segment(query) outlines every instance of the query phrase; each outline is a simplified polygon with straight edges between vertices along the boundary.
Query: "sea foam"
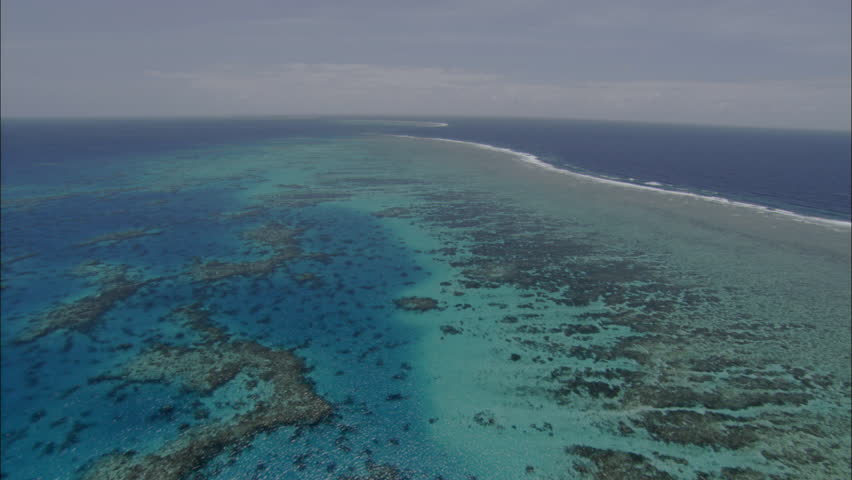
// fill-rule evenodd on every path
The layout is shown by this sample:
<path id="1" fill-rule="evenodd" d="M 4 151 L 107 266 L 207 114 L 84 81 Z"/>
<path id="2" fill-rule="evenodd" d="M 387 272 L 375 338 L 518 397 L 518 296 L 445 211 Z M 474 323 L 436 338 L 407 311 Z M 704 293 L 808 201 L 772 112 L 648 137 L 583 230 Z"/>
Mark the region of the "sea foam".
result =
<path id="1" fill-rule="evenodd" d="M 662 188 L 662 183 L 652 181 L 638 184 L 573 171 L 557 167 L 541 160 L 533 154 L 482 143 L 444 138 L 422 137 L 407 135 L 390 135 L 396 137 L 437 141 L 462 144 L 481 149 L 507 154 L 527 164 L 553 172 L 596 182 L 625 188 L 629 188 L 662 194 L 689 197 L 720 204 L 754 210 L 763 213 L 782 217 L 805 223 L 830 227 L 836 230 L 852 229 L 852 222 L 805 215 L 786 210 L 714 196 Z"/>

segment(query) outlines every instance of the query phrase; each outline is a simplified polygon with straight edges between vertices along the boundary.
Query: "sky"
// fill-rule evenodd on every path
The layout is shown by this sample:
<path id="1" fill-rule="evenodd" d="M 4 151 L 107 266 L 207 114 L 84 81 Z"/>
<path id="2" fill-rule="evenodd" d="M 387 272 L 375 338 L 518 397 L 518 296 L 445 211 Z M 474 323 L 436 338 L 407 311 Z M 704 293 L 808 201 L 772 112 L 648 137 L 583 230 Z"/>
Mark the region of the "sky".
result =
<path id="1" fill-rule="evenodd" d="M 0 61 L 0 114 L 5 117 L 307 115 L 315 114 L 548 117 L 849 130 L 852 72 L 849 0 L 587 0 L 314 0 L 308 1 L 132 0 L 0 0 Z"/>

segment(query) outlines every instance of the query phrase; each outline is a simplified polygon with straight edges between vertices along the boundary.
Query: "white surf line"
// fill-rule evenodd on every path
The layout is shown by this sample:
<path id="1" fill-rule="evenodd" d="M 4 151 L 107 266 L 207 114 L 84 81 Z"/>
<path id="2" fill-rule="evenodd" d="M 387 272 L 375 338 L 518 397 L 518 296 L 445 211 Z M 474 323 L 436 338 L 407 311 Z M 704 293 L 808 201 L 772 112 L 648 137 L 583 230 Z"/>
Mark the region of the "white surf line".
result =
<path id="1" fill-rule="evenodd" d="M 406 135 L 389 135 L 396 137 L 424 140 L 431 140 L 468 145 L 477 148 L 501 153 L 508 154 L 530 165 L 561 174 L 573 176 L 600 183 L 621 187 L 631 188 L 665 194 L 689 197 L 725 205 L 751 209 L 767 214 L 782 216 L 797 221 L 810 224 L 832 227 L 836 229 L 852 229 L 852 222 L 803 215 L 791 211 L 717 197 L 688 192 L 669 190 L 652 186 L 658 182 L 647 182 L 643 184 L 635 184 L 576 172 L 556 167 L 541 160 L 535 155 L 506 148 L 475 142 L 441 138 L 421 137 Z"/>

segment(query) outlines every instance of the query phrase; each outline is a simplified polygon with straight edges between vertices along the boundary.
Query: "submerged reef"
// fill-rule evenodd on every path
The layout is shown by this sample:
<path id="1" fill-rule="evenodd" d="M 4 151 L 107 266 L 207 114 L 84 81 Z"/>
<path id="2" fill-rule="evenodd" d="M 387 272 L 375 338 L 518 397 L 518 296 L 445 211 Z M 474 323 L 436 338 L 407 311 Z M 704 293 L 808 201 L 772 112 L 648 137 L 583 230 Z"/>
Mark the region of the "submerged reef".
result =
<path id="1" fill-rule="evenodd" d="M 289 254 L 295 256 L 301 254 L 298 237 L 304 233 L 304 229 L 296 229 L 277 222 L 271 222 L 243 233 L 244 238 L 260 245 L 271 247 L 280 255 Z"/>
<path id="2" fill-rule="evenodd" d="M 39 256 L 39 253 L 30 252 L 32 253 L 27 253 L 19 255 L 6 259 L 0 260 L 0 267 L 5 268 L 10 266 L 15 263 L 32 258 Z"/>
<path id="3" fill-rule="evenodd" d="M 432 298 L 424 297 L 403 297 L 394 300 L 395 305 L 399 308 L 404 310 L 424 312 L 438 308 L 438 301 Z"/>
<path id="4" fill-rule="evenodd" d="M 330 404 L 316 394 L 304 375 L 306 371 L 303 361 L 289 350 L 271 348 L 252 341 L 230 339 L 229 335 L 210 320 L 210 314 L 197 305 L 176 309 L 169 318 L 200 335 L 200 341 L 188 346 L 155 344 L 115 371 L 93 378 L 90 382 L 119 381 L 118 389 L 133 383 L 158 383 L 178 386 L 186 391 L 206 396 L 238 378 L 253 386 L 242 390 L 242 403 L 249 406 L 248 410 L 240 412 L 230 418 L 209 420 L 183 429 L 176 438 L 152 452 L 145 454 L 128 451 L 106 455 L 89 465 L 81 478 L 88 480 L 106 479 L 177 480 L 186 478 L 227 448 L 239 448 L 248 444 L 256 434 L 286 425 L 312 425 L 326 418 L 332 411 Z M 197 415 L 198 419 L 207 419 L 210 415 Z"/>
<path id="5" fill-rule="evenodd" d="M 289 208 L 289 209 L 310 207 L 319 205 L 323 203 L 346 200 L 350 198 L 352 194 L 346 193 L 342 193 L 337 190 L 331 189 L 313 189 L 300 185 L 279 185 L 285 191 L 269 194 L 257 195 L 258 203 L 268 208 L 274 207 L 279 208 Z"/>
<path id="6" fill-rule="evenodd" d="M 391 207 L 386 209 L 373 213 L 373 215 L 379 218 L 412 218 L 412 213 L 410 209 L 402 207 Z"/>
<path id="7" fill-rule="evenodd" d="M 619 437 L 644 436 L 671 448 L 683 447 L 681 455 L 689 457 L 697 446 L 712 452 L 741 452 L 738 460 L 762 470 L 768 460 L 777 469 L 773 478 L 831 478 L 848 476 L 849 441 L 837 442 L 848 435 L 848 408 L 843 406 L 850 384 L 822 372 L 818 366 L 793 366 L 785 351 L 814 326 L 807 323 L 785 324 L 759 319 L 729 307 L 744 302 L 738 285 L 715 290 L 705 286 L 699 277 L 677 278 L 663 260 L 646 253 L 618 251 L 582 227 L 516 208 L 483 192 L 454 191 L 416 195 L 420 202 L 411 210 L 424 220 L 454 234 L 456 241 L 432 252 L 459 272 L 455 283 L 467 290 L 515 288 L 522 302 L 499 306 L 510 314 L 495 322 L 506 344 L 499 354 L 510 361 L 535 366 L 540 375 L 530 374 L 517 390 L 520 401 L 549 402 L 571 410 L 605 411 L 612 420 L 609 433 Z M 652 451 L 623 452 L 577 445 L 567 453 L 587 459 L 576 464 L 576 472 L 588 478 L 679 478 L 685 458 L 652 455 Z M 770 478 L 740 463 L 705 473 L 706 478 Z M 470 328 L 465 328 L 465 336 L 494 335 Z M 833 406 L 825 409 L 810 408 L 814 401 Z M 472 423 L 491 425 L 481 414 Z M 441 327 L 444 334 L 456 333 L 455 329 Z M 443 291 L 458 297 L 466 291 Z M 472 306 L 457 304 L 457 311 Z"/>
<path id="8" fill-rule="evenodd" d="M 89 331 L 101 321 L 104 315 L 118 303 L 129 298 L 146 285 L 162 280 L 162 278 L 142 280 L 129 272 L 127 267 L 123 265 L 104 264 L 94 261 L 89 261 L 77 267 L 74 272 L 75 275 L 90 278 L 89 283 L 97 288 L 97 292 L 69 303 L 61 304 L 34 316 L 15 340 L 16 343 L 27 343 L 59 330 L 71 330 L 85 333 Z"/>
<path id="9" fill-rule="evenodd" d="M 196 258 L 190 269 L 190 274 L 196 282 L 212 282 L 236 276 L 261 276 L 271 274 L 287 262 L 296 259 L 303 255 L 298 238 L 305 230 L 299 229 L 293 229 L 276 222 L 271 222 L 254 229 L 243 232 L 242 237 L 249 242 L 262 247 L 271 247 L 274 252 L 271 256 L 259 260 L 240 262 L 226 262 L 211 260 L 205 262 L 200 259 Z"/>
<path id="10" fill-rule="evenodd" d="M 72 272 L 92 290 L 32 317 L 15 342 L 27 343 L 59 330 L 87 332 L 107 318 L 121 324 L 105 335 L 67 336 L 66 347 L 39 358 L 52 344 L 11 346 L 32 358 L 27 375 L 34 406 L 17 417 L 27 423 L 4 431 L 4 463 L 33 454 L 35 478 L 39 455 L 51 455 L 55 465 L 81 467 L 76 477 L 87 480 L 305 477 L 344 480 L 398 480 L 408 478 L 490 478 L 489 467 L 495 478 L 668 479 L 750 479 L 849 478 L 849 379 L 840 368 L 803 357 L 817 345 L 818 309 L 785 315 L 772 307 L 762 284 L 701 269 L 645 239 L 524 208 L 498 188 L 469 191 L 476 178 L 429 182 L 427 162 L 390 161 L 360 150 L 354 162 L 339 149 L 341 168 L 326 168 L 317 157 L 296 158 L 300 171 L 285 184 L 226 203 L 236 210 L 224 214 L 216 197 L 188 208 L 173 195 L 152 202 L 173 202 L 149 217 L 180 238 L 210 221 L 223 236 L 179 246 L 152 241 L 163 255 L 135 259 L 139 264 L 180 273 L 151 279 L 123 265 L 87 261 Z M 113 245 L 157 231 L 124 230 L 89 240 L 70 252 L 133 255 L 135 250 Z M 258 177 L 190 180 L 173 191 L 245 187 L 240 181 L 262 179 Z M 46 380 L 65 370 L 73 374 L 52 393 Z M 298 351 L 317 362 L 317 390 Z M 149 292 L 139 290 L 164 278 L 177 279 Z M 127 315 L 117 316 L 119 305 L 137 294 L 128 304 Z M 176 175 L 192 175 L 192 160 Z M 60 404 L 39 403 L 51 393 Z M 269 164 L 283 163 L 276 149 Z M 100 442 L 101 432 L 121 432 Z M 41 206 L 27 201 L 18 208 Z"/>
<path id="11" fill-rule="evenodd" d="M 409 477 L 404 476 L 398 468 L 394 466 L 386 464 L 378 464 L 371 461 L 368 461 L 366 465 L 367 472 L 366 476 L 342 476 L 338 477 L 338 480 L 404 480 Z"/>
<path id="12" fill-rule="evenodd" d="M 599 449 L 586 446 L 575 446 L 567 448 L 565 452 L 585 459 L 589 462 L 575 462 L 572 468 L 584 478 L 592 478 L 598 480 L 618 479 L 623 480 L 675 480 L 673 476 L 654 467 L 647 457 L 639 454 L 608 449 Z"/>
<path id="13" fill-rule="evenodd" d="M 162 230 L 150 229 L 135 229 L 129 230 L 115 232 L 99 236 L 75 245 L 79 247 L 108 243 L 106 244 L 112 244 L 128 240 L 147 236 L 158 235 L 162 233 Z"/>
<path id="14" fill-rule="evenodd" d="M 715 450 L 728 449 L 739 449 L 752 444 L 759 439 L 758 433 L 769 433 L 767 428 L 749 424 L 748 419 L 740 418 L 724 414 L 709 412 L 703 413 L 690 410 L 654 410 L 640 413 L 639 419 L 633 420 L 634 425 L 645 429 L 654 439 L 668 443 L 689 444 L 711 448 Z"/>
<path id="15" fill-rule="evenodd" d="M 211 320 L 211 312 L 205 308 L 201 303 L 196 303 L 191 305 L 179 307 L 170 312 L 163 320 L 180 326 L 199 335 L 199 341 L 207 343 L 220 343 L 228 340 L 229 336 L 226 330 Z"/>
<path id="16" fill-rule="evenodd" d="M 260 276 L 267 275 L 275 271 L 285 262 L 292 257 L 286 256 L 276 256 L 269 258 L 255 261 L 241 262 L 222 262 L 214 260 L 203 262 L 198 258 L 190 268 L 190 273 L 195 281 L 204 282 L 212 282 L 236 276 Z"/>

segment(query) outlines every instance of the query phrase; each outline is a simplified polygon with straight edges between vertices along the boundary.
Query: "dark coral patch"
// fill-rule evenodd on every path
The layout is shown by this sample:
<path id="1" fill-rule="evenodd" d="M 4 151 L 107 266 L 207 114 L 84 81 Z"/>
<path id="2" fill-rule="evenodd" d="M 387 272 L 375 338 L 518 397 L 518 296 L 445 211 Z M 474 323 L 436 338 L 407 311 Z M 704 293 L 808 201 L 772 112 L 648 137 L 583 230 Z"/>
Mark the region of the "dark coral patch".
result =
<path id="1" fill-rule="evenodd" d="M 432 298 L 426 297 L 417 297 L 414 296 L 410 297 L 404 297 L 393 300 L 396 306 L 401 309 L 411 311 L 420 311 L 420 312 L 432 310 L 438 308 L 438 301 Z"/>
<path id="2" fill-rule="evenodd" d="M 324 419 L 331 413 L 331 405 L 314 392 L 312 386 L 304 377 L 307 369 L 301 359 L 288 350 L 271 348 L 251 341 L 231 341 L 225 331 L 212 322 L 207 311 L 194 305 L 175 310 L 169 317 L 200 334 L 205 341 L 188 347 L 156 344 L 137 356 L 115 372 L 92 379 L 92 382 L 119 380 L 124 385 L 137 382 L 154 382 L 179 385 L 186 390 L 208 395 L 241 374 L 255 387 L 246 389 L 246 401 L 252 408 L 227 420 L 209 420 L 209 410 L 198 408 L 194 411 L 195 419 L 208 422 L 195 425 L 182 425 L 176 438 L 150 454 L 141 455 L 130 452 L 109 454 L 87 466 L 82 478 L 88 480 L 131 478 L 142 480 L 178 480 L 186 478 L 228 448 L 242 448 L 258 433 L 272 430 L 285 425 L 312 425 Z M 261 381 L 268 392 L 263 398 L 251 393 Z"/>
<path id="3" fill-rule="evenodd" d="M 750 445 L 757 441 L 760 428 L 753 425 L 748 425 L 748 419 L 739 419 L 733 416 L 710 412 L 700 413 L 688 410 L 673 410 L 671 411 L 652 411 L 641 413 L 641 420 L 633 421 L 636 425 L 646 429 L 654 439 L 672 443 L 697 445 L 717 450 L 721 448 L 730 449 L 739 449 Z"/>
<path id="4" fill-rule="evenodd" d="M 647 457 L 639 454 L 609 449 L 599 449 L 587 446 L 573 446 L 566 448 L 566 452 L 572 455 L 586 458 L 591 462 L 592 466 L 582 463 L 575 463 L 574 468 L 577 472 L 583 474 L 584 478 L 593 478 L 599 480 L 617 479 L 622 480 L 674 480 L 673 476 L 666 472 L 656 468 Z"/>
<path id="5" fill-rule="evenodd" d="M 79 247 L 94 245 L 105 243 L 112 244 L 141 237 L 161 234 L 162 230 L 155 230 L 136 229 L 132 230 L 120 231 L 103 235 L 75 245 Z"/>
<path id="6" fill-rule="evenodd" d="M 128 298 L 133 295 L 143 287 L 157 280 L 136 281 L 123 276 L 112 278 L 104 284 L 99 292 L 82 298 L 73 302 L 61 305 L 45 312 L 31 320 L 29 326 L 15 339 L 16 343 L 23 343 L 30 342 L 58 330 L 64 329 L 82 332 L 87 332 L 100 322 L 104 314 L 112 308 L 115 304 Z"/>
<path id="7" fill-rule="evenodd" d="M 444 334 L 451 335 L 457 335 L 463 333 L 463 329 L 450 325 L 443 325 L 439 328 Z"/>
<path id="8" fill-rule="evenodd" d="M 404 480 L 409 477 L 404 476 L 401 470 L 393 465 L 385 464 L 379 464 L 368 460 L 366 467 L 367 467 L 367 476 L 342 476 L 338 477 L 338 480 Z"/>
<path id="9" fill-rule="evenodd" d="M 408 218 L 411 216 L 411 212 L 409 209 L 401 207 L 392 207 L 374 213 L 373 215 L 380 218 Z"/>

